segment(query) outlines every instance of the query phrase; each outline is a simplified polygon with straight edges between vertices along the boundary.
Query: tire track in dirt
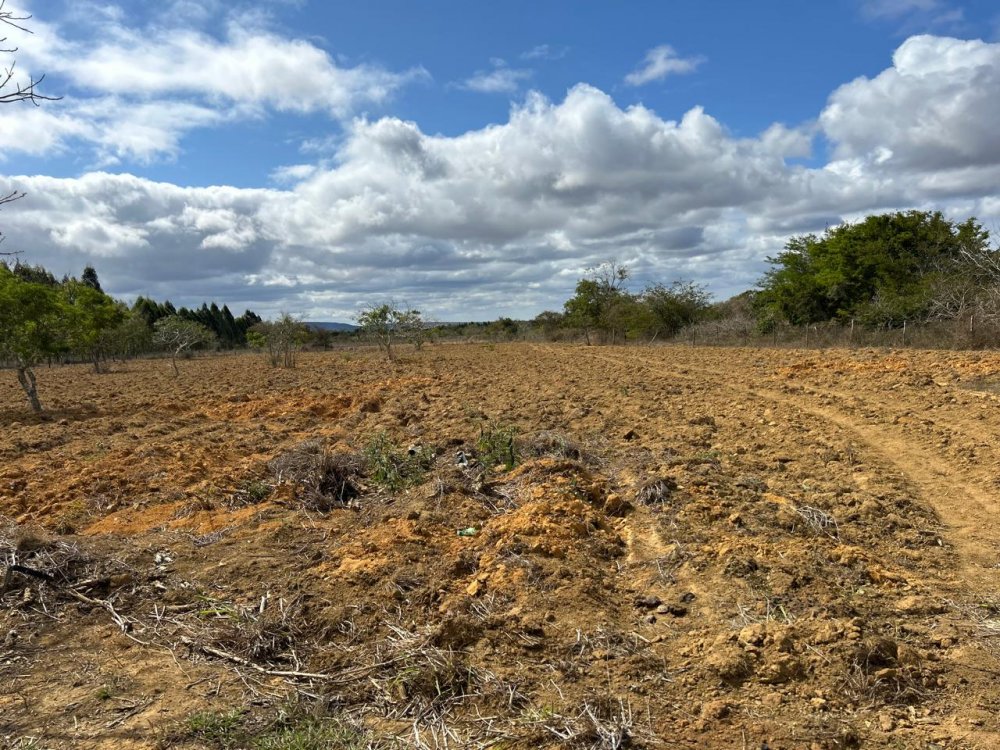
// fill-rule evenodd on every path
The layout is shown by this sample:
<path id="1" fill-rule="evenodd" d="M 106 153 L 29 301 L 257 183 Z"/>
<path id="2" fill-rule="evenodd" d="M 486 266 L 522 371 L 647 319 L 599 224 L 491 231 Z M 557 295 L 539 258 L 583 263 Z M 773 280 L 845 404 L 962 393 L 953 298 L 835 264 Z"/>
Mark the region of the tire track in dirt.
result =
<path id="1" fill-rule="evenodd" d="M 697 375 L 683 366 L 677 368 L 658 358 L 627 351 L 625 359 L 593 352 L 595 358 L 614 363 L 637 362 L 654 369 L 656 374 L 687 382 L 696 382 L 736 392 L 750 399 L 763 399 L 788 407 L 852 436 L 883 463 L 902 474 L 906 482 L 938 515 L 945 526 L 947 540 L 957 551 L 961 567 L 960 578 L 973 592 L 994 592 L 996 587 L 997 570 L 1000 565 L 1000 539 L 993 525 L 1000 505 L 994 492 L 956 476 L 956 469 L 911 439 L 880 425 L 865 424 L 840 411 L 818 405 L 809 397 L 800 397 L 765 387 L 739 385 L 733 378 L 734 373 L 707 368 L 702 361 L 683 363 L 697 368 Z"/>

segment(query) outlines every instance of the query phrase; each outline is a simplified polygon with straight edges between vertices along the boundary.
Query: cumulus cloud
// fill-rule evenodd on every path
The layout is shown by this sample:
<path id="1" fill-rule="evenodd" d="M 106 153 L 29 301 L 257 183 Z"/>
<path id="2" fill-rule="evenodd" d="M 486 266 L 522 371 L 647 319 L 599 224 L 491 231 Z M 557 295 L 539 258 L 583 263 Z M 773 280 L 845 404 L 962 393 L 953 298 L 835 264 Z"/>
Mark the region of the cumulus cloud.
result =
<path id="1" fill-rule="evenodd" d="M 685 58 L 680 57 L 670 45 L 660 45 L 648 51 L 641 65 L 625 77 L 626 84 L 633 86 L 640 86 L 663 79 L 670 75 L 686 74 L 694 71 L 705 60 L 701 56 Z"/>
<path id="2" fill-rule="evenodd" d="M 0 192 L 16 186 L 30 195 L 2 216 L 8 241 L 58 273 L 78 273 L 88 261 L 96 264 L 106 287 L 118 294 L 172 297 L 175 303 L 197 303 L 208 296 L 271 314 L 290 309 L 314 319 L 348 319 L 358 305 L 383 295 L 404 299 L 437 318 L 460 319 L 532 315 L 567 298 L 584 269 L 614 255 L 634 269 L 637 283 L 686 277 L 708 284 L 719 295 L 748 289 L 786 238 L 882 209 L 941 208 L 961 218 L 974 213 L 989 226 L 1000 217 L 1000 132 L 985 126 L 1000 117 L 1000 45 L 937 37 L 913 37 L 900 46 L 887 70 L 836 89 L 814 123 L 799 127 L 775 124 L 753 137 L 738 138 L 700 106 L 670 120 L 643 106 L 622 108 L 604 91 L 578 84 L 559 102 L 532 93 L 513 108 L 507 121 L 451 137 L 423 132 L 419 124 L 394 117 L 356 118 L 315 163 L 294 164 L 272 175 L 282 189 L 184 188 L 125 175 L 93 173 L 74 180 L 36 177 L 0 178 Z M 816 133 L 827 140 L 832 158 L 825 164 L 805 166 Z"/>
<path id="3" fill-rule="evenodd" d="M 827 136 L 835 143 L 835 156 L 841 160 L 865 161 L 868 170 L 878 173 L 939 173 L 960 170 L 979 170 L 995 176 L 1000 159 L 1000 136 L 994 124 L 1000 117 L 1000 44 L 922 35 L 909 38 L 894 53 L 892 66 L 873 78 L 861 77 L 835 90 L 818 122 Z"/>

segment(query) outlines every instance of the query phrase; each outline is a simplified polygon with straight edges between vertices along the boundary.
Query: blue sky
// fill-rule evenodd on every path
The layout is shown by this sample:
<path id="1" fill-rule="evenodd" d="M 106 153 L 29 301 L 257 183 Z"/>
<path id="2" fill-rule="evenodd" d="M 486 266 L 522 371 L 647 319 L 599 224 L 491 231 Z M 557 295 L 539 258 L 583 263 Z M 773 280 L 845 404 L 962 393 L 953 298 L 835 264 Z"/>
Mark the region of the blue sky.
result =
<path id="1" fill-rule="evenodd" d="M 749 287 L 789 236 L 886 209 L 939 208 L 960 219 L 975 213 L 989 226 L 1000 218 L 1000 11 L 994 3 L 941 0 L 838 0 L 830 2 L 364 2 L 103 2 L 8 0 L 8 8 L 33 13 L 31 37 L 9 30 L 21 76 L 46 74 L 45 91 L 64 96 L 39 108 L 6 104 L 0 111 L 0 184 L 30 193 L 0 214 L 0 228 L 27 259 L 72 274 L 92 262 L 111 292 L 129 298 L 141 293 L 192 305 L 208 297 L 271 314 L 286 310 L 313 319 L 346 319 L 364 303 L 394 297 L 441 319 L 523 318 L 560 305 L 585 269 L 613 256 L 634 268 L 636 284 L 692 278 L 723 297 Z"/>

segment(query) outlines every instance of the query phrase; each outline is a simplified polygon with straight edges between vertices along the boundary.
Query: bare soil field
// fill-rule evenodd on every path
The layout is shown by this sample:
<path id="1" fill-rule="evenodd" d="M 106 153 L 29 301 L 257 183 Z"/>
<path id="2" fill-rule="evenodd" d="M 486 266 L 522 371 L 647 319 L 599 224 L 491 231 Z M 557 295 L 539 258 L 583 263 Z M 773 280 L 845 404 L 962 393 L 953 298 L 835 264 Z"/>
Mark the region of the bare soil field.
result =
<path id="1" fill-rule="evenodd" d="M 0 598 L 0 746 L 7 748 L 771 748 L 1000 748 L 1000 354 L 853 350 L 826 351 L 470 344 L 429 346 L 390 365 L 368 351 L 303 355 L 296 370 L 278 370 L 251 355 L 187 360 L 176 378 L 165 361 L 129 362 L 102 376 L 76 366 L 38 371 L 45 419 L 31 416 L 12 372 L 0 372 L 0 556 L 6 573 Z M 480 435 L 502 439 L 505 426 L 517 428 L 513 469 L 486 455 Z"/>

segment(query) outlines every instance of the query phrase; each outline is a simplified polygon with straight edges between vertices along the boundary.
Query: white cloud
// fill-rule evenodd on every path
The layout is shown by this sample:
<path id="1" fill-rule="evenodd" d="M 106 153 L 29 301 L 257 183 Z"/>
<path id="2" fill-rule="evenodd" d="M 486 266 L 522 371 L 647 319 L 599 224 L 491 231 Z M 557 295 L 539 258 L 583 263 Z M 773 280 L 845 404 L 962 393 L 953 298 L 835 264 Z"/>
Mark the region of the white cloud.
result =
<path id="1" fill-rule="evenodd" d="M 74 141 L 91 142 L 99 164 L 113 164 L 128 158 L 143 162 L 177 156 L 184 135 L 194 129 L 265 115 L 270 112 L 322 113 L 334 118 L 348 118 L 365 107 L 383 105 L 406 84 L 429 77 L 421 67 L 395 73 L 373 64 L 345 65 L 336 63 L 329 53 L 304 39 L 288 38 L 263 28 L 252 16 L 232 16 L 221 38 L 178 23 L 203 20 L 214 11 L 205 4 L 193 18 L 185 12 L 162 20 L 166 25 L 143 28 L 127 27 L 117 6 L 106 6 L 83 14 L 71 37 L 68 25 L 31 21 L 34 34 L 18 39 L 18 66 L 23 75 L 44 70 L 50 87 L 58 86 L 66 94 L 63 100 L 46 107 L 45 113 L 27 116 L 30 122 L 16 122 L 25 112 L 1 113 L 3 132 L 16 132 L 23 137 L 5 139 L 5 150 L 36 154 L 57 150 Z M 187 7 L 183 2 L 171 6 L 175 9 Z"/>
<path id="2" fill-rule="evenodd" d="M 965 26 L 965 17 L 963 9 L 952 4 L 946 0 L 861 0 L 861 15 L 869 21 L 893 23 L 899 25 L 901 33 L 909 35 L 921 31 L 942 30 L 956 30 Z"/>
<path id="3" fill-rule="evenodd" d="M 940 0 L 862 0 L 862 10 L 865 15 L 872 18 L 882 18 L 897 19 L 915 12 L 925 12 L 938 10 L 944 5 Z"/>
<path id="4" fill-rule="evenodd" d="M 556 60 L 564 58 L 569 52 L 569 47 L 564 46 L 560 47 L 554 47 L 548 44 L 540 44 L 522 53 L 519 58 L 526 60 Z"/>
<path id="5" fill-rule="evenodd" d="M 1000 118 L 1000 45 L 924 35 L 909 38 L 894 52 L 893 66 L 871 79 L 862 77 L 840 87 L 833 93 L 819 121 L 824 132 L 835 144 L 835 157 L 842 160 L 860 160 L 868 163 L 868 169 L 879 172 L 938 173 L 943 170 L 981 169 L 992 175 L 1000 163 L 1000 132 L 994 125 Z"/>
<path id="6" fill-rule="evenodd" d="M 753 138 L 737 138 L 699 106 L 674 121 L 638 105 L 623 110 L 608 94 L 583 84 L 555 102 L 533 93 L 511 111 L 508 121 L 453 136 L 427 134 L 415 123 L 391 117 L 355 119 L 314 163 L 292 165 L 272 175 L 286 189 L 184 188 L 129 176 L 94 173 L 74 180 L 33 177 L 0 178 L 0 192 L 14 185 L 30 194 L 2 215 L 9 246 L 29 250 L 31 258 L 58 273 L 78 273 L 87 262 L 95 263 L 107 288 L 118 294 L 150 294 L 179 303 L 198 303 L 207 296 L 272 315 L 285 308 L 315 319 L 348 318 L 359 304 L 382 295 L 405 299 L 436 318 L 528 316 L 566 300 L 581 270 L 614 255 L 634 268 L 638 282 L 692 277 L 724 295 L 748 288 L 786 238 L 875 211 L 910 208 L 940 208 L 961 219 L 973 211 L 988 226 L 1000 219 L 1000 131 L 989 126 L 1000 119 L 1000 45 L 937 37 L 913 37 L 900 46 L 886 71 L 839 87 L 815 122 L 801 128 L 775 124 Z M 817 132 L 827 139 L 832 156 L 827 164 L 803 166 Z"/>
<path id="7" fill-rule="evenodd" d="M 295 165 L 286 165 L 278 168 L 272 171 L 270 176 L 273 181 L 279 184 L 293 184 L 299 182 L 308 178 L 315 174 L 318 168 L 315 164 L 297 164 Z"/>
<path id="8" fill-rule="evenodd" d="M 521 82 L 530 79 L 533 74 L 531 70 L 525 69 L 516 69 L 508 67 L 504 60 L 496 59 L 492 61 L 494 68 L 490 70 L 478 71 L 473 75 L 462 82 L 457 87 L 467 90 L 482 93 L 514 93 L 520 88 Z"/>
<path id="9" fill-rule="evenodd" d="M 661 45 L 648 51 L 641 66 L 627 75 L 624 81 L 631 86 L 639 86 L 663 79 L 670 75 L 685 74 L 693 72 L 698 66 L 704 62 L 704 58 L 699 56 L 686 58 L 679 57 L 674 49 L 668 45 Z"/>

